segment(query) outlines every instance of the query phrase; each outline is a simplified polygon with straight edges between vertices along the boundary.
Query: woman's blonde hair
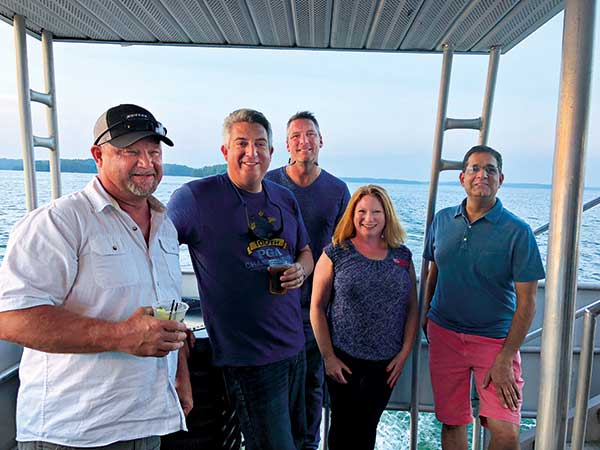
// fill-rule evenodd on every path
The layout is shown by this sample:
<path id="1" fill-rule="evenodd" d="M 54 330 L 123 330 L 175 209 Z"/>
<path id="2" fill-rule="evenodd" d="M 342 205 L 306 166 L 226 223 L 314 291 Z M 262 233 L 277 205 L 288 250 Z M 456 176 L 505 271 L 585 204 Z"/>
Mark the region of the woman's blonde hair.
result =
<path id="1" fill-rule="evenodd" d="M 375 197 L 379 200 L 383 207 L 386 223 L 382 235 L 382 239 L 386 242 L 388 246 L 394 248 L 398 247 L 405 242 L 407 236 L 397 216 L 390 197 L 385 189 L 377 185 L 369 185 L 359 187 L 352 196 L 346 209 L 341 219 L 335 229 L 332 239 L 333 244 L 344 246 L 344 241 L 356 236 L 356 231 L 353 219 L 357 203 L 365 196 L 370 195 Z"/>

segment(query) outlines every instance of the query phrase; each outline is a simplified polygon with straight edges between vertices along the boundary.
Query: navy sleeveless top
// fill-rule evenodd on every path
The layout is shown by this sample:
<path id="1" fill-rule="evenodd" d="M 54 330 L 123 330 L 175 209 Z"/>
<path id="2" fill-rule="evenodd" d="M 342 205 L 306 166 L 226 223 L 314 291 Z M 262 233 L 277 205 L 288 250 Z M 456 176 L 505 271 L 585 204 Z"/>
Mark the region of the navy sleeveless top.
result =
<path id="1" fill-rule="evenodd" d="M 332 342 L 334 346 L 354 357 L 367 360 L 384 360 L 393 358 L 402 348 L 409 296 L 412 286 L 409 271 L 412 255 L 409 249 L 403 245 L 398 248 L 390 248 L 385 259 L 381 260 L 369 259 L 358 252 L 350 240 L 345 242 L 346 248 L 330 244 L 323 250 L 333 263 L 334 278 L 328 314 Z"/>

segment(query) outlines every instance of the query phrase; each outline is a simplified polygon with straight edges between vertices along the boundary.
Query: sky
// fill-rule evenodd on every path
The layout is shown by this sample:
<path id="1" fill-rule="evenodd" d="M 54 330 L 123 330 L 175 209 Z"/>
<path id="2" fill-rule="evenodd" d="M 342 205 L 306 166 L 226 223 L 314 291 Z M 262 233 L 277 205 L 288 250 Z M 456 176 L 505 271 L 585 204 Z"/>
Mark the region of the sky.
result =
<path id="1" fill-rule="evenodd" d="M 320 166 L 340 177 L 369 177 L 407 179 L 425 181 L 429 179 L 442 60 L 442 55 L 315 51 L 247 50 L 145 46 L 132 46 L 55 43 L 54 47 L 61 158 L 89 158 L 94 122 L 103 111 L 118 103 L 135 103 L 150 109 L 167 128 L 176 147 L 164 151 L 164 161 L 196 167 L 224 163 L 220 150 L 222 121 L 228 113 L 243 106 L 263 111 L 273 125 L 275 150 L 271 168 L 283 165 L 287 160 L 285 125 L 290 116 L 301 109 L 315 112 L 320 123 L 324 144 L 320 157 Z M 501 56 L 488 144 L 503 153 L 506 182 L 551 183 L 555 141 L 563 18 L 562 12 L 515 48 Z M 18 118 L 13 27 L 0 21 L 0 157 L 21 158 Z M 447 116 L 455 118 L 474 118 L 481 115 L 488 62 L 488 56 L 455 55 Z M 600 47 L 597 16 L 592 89 L 586 159 L 586 185 L 600 186 Z M 478 131 L 451 130 L 445 133 L 444 159 L 459 159 L 478 139 Z M 40 41 L 28 37 L 31 89 L 44 90 Z M 34 134 L 47 136 L 44 106 L 36 103 L 33 107 Z M 36 149 L 36 159 L 48 159 L 48 150 Z M 443 173 L 442 181 L 457 179 L 457 172 Z"/>

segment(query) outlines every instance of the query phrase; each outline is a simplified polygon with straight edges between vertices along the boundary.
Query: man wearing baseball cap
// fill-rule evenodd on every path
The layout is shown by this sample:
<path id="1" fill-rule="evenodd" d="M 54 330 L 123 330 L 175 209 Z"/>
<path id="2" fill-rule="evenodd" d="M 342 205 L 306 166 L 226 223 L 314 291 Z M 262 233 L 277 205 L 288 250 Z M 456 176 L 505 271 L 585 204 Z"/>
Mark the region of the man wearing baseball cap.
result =
<path id="1" fill-rule="evenodd" d="M 152 195 L 162 178 L 162 143 L 172 146 L 166 130 L 148 110 L 129 104 L 109 108 L 96 123 L 91 151 L 99 173 L 83 190 L 63 197 L 26 215 L 13 229 L 0 271 L 0 339 L 14 342 L 25 346 L 20 366 L 20 385 L 17 407 L 17 440 L 19 449 L 50 448 L 50 444 L 77 449 L 89 448 L 154 450 L 159 448 L 161 435 L 185 429 L 185 415 L 192 407 L 189 379 L 185 358 L 176 357 L 186 338 L 184 325 L 174 321 L 154 319 L 150 305 L 156 302 L 167 302 L 180 297 L 181 275 L 179 267 L 177 234 L 161 203 Z"/>

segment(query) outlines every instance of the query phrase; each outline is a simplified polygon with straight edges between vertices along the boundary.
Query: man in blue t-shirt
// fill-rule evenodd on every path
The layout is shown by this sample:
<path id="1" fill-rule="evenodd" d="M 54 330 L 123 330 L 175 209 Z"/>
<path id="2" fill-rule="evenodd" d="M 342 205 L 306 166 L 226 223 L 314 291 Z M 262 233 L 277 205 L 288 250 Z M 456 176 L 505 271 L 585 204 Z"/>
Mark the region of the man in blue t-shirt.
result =
<path id="1" fill-rule="evenodd" d="M 468 196 L 459 206 L 443 209 L 437 213 L 427 234 L 423 257 L 431 262 L 425 289 L 426 316 L 423 324 L 430 343 L 430 369 L 436 416 L 442 424 L 442 450 L 467 450 L 466 425 L 471 422 L 470 380 L 471 373 L 480 398 L 480 418 L 491 434 L 490 448 L 518 449 L 522 385 L 519 349 L 533 319 L 538 279 L 544 278 L 544 270 L 534 235 L 526 223 L 503 207 L 496 195 L 504 179 L 501 154 L 488 146 L 477 146 L 470 149 L 464 157 L 460 181 Z"/>
<path id="2" fill-rule="evenodd" d="M 286 145 L 290 156 L 288 165 L 269 171 L 266 178 L 290 189 L 294 194 L 299 204 L 310 239 L 314 261 L 318 260 L 324 247 L 329 244 L 335 227 L 344 213 L 350 197 L 347 185 L 342 181 L 321 168 L 318 164 L 319 151 L 324 143 L 317 120 L 313 114 L 307 111 L 295 113 L 288 121 Z M 301 288 L 301 302 L 306 342 L 305 349 L 307 366 L 305 392 L 306 402 L 307 432 L 303 449 L 318 449 L 320 440 L 320 428 L 323 400 L 323 362 L 312 329 L 309 316 L 312 287 L 312 275 Z"/>
<path id="3" fill-rule="evenodd" d="M 288 189 L 264 179 L 273 153 L 271 127 L 264 115 L 257 111 L 243 109 L 232 112 L 224 121 L 222 152 L 227 162 L 227 173 L 190 182 L 175 191 L 168 205 L 169 215 L 177 228 L 179 241 L 188 245 L 197 279 L 205 322 L 217 365 L 223 367 L 227 390 L 238 415 L 247 450 L 289 450 L 302 448 L 305 431 L 304 383 L 305 371 L 304 338 L 300 302 L 300 289 L 313 269 L 313 260 L 309 245 L 309 239 L 296 200 Z M 269 278 L 273 265 L 288 267 L 272 284 Z"/>

